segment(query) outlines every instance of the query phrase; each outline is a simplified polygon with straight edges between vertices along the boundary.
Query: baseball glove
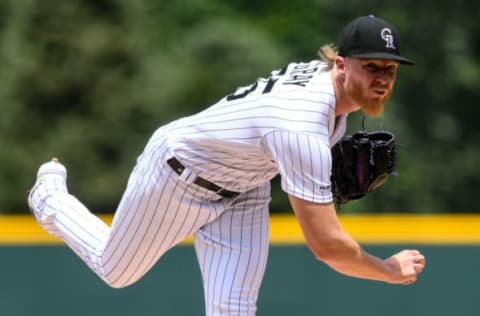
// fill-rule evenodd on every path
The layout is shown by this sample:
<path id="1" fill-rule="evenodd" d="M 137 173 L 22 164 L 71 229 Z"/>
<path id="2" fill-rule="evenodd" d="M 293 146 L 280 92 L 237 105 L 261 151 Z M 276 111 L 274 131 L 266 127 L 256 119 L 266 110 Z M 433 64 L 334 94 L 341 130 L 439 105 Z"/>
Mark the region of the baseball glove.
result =
<path id="1" fill-rule="evenodd" d="M 347 136 L 341 139 L 332 149 L 332 174 L 331 178 L 334 200 L 336 204 L 343 204 L 353 200 L 360 199 L 377 188 L 385 182 L 390 174 L 394 173 L 394 169 L 396 160 L 395 140 L 395 136 L 391 133 L 384 131 L 369 132 L 365 131 L 355 132 L 352 136 Z"/>

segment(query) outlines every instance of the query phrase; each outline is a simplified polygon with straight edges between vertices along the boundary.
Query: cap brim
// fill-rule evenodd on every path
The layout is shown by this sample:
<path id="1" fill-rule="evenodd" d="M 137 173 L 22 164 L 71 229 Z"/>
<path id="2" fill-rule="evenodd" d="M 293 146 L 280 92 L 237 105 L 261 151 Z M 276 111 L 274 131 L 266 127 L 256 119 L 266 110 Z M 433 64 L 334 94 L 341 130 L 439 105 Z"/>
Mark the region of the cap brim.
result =
<path id="1" fill-rule="evenodd" d="M 352 54 L 349 56 L 361 59 L 377 59 L 394 60 L 399 62 L 402 64 L 410 65 L 414 65 L 416 63 L 415 62 L 407 58 L 394 54 L 387 53 L 383 52 L 380 52 L 376 53 L 368 53 Z"/>

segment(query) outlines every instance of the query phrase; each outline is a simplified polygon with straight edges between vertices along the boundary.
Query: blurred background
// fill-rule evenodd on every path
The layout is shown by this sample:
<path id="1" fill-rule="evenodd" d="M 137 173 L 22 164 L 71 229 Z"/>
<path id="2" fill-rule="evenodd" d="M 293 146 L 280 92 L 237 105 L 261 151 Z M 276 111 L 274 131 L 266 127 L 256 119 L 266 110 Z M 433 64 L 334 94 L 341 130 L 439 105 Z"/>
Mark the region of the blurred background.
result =
<path id="1" fill-rule="evenodd" d="M 281 222 L 280 231 L 296 231 L 294 241 L 285 233 L 279 239 L 272 235 L 269 262 L 260 294 L 258 315 L 401 316 L 405 315 L 478 316 L 478 267 L 480 263 L 480 209 L 476 200 L 480 187 L 479 105 L 480 87 L 480 2 L 473 0 L 442 1 L 394 0 L 228 0 L 0 0 L 0 314 L 10 316 L 83 315 L 203 315 L 202 283 L 192 244 L 182 245 L 169 251 L 143 280 L 126 289 L 112 290 L 100 280 L 64 245 L 46 235 L 28 214 L 26 191 L 32 186 L 39 165 L 55 156 L 68 167 L 70 190 L 94 212 L 109 218 L 116 208 L 136 159 L 156 128 L 174 119 L 200 111 L 236 89 L 292 62 L 315 60 L 318 48 L 325 43 L 336 43 L 342 26 L 357 16 L 373 14 L 391 21 L 401 33 L 402 55 L 417 61 L 417 66 L 400 66 L 395 92 L 382 118 L 365 121 L 368 130 L 386 128 L 397 135 L 399 174 L 367 198 L 342 206 L 339 210 L 342 220 L 352 223 L 347 229 L 374 254 L 384 258 L 406 247 L 419 248 L 427 256 L 427 267 L 415 285 L 404 287 L 343 277 L 316 260 L 302 241 L 285 194 L 281 192 L 278 179 L 273 180 L 272 220 Z M 349 134 L 361 129 L 361 114 L 349 116 Z M 374 238 L 363 238 L 358 232 L 373 234 Z"/>
<path id="2" fill-rule="evenodd" d="M 135 160 L 155 129 L 166 122 L 204 109 L 241 85 L 245 85 L 292 61 L 308 61 L 316 58 L 317 49 L 324 43 L 336 43 L 341 27 L 356 16 L 374 14 L 392 22 L 402 34 L 402 54 L 416 61 L 418 65 L 401 67 L 394 95 L 382 119 L 367 120 L 367 129 L 387 128 L 397 135 L 399 147 L 398 175 L 368 198 L 342 207 L 339 212 L 350 213 L 412 212 L 416 213 L 477 212 L 476 195 L 480 187 L 480 154 L 478 121 L 480 109 L 477 103 L 480 95 L 480 27 L 476 13 L 480 8 L 479 1 L 349 0 L 299 0 L 295 1 L 209 0 L 168 1 L 148 0 L 126 1 L 102 0 L 1 0 L 0 6 L 0 213 L 28 213 L 25 192 L 33 183 L 38 166 L 53 156 L 59 157 L 69 170 L 69 187 L 93 212 L 109 213 L 115 210 Z M 275 179 L 272 213 L 291 212 L 286 197 L 281 191 Z M 350 133 L 361 128 L 361 116 L 354 114 L 349 119 Z"/>

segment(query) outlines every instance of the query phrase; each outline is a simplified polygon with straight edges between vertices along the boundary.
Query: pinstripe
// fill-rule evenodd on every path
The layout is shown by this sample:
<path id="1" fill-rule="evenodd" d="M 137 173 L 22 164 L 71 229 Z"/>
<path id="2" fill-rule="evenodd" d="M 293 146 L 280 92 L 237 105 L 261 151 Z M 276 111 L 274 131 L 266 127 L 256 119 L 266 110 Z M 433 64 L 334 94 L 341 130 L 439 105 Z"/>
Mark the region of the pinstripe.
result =
<path id="1" fill-rule="evenodd" d="M 192 221 L 192 225 L 186 230 L 182 233 L 182 229 L 183 231 L 186 223 L 186 221 L 183 221 L 182 223 L 174 234 L 169 232 L 175 227 L 172 221 L 168 231 L 167 236 L 172 236 L 172 237 L 167 247 L 169 248 L 170 247 L 174 245 L 176 240 L 178 240 L 180 235 L 181 236 L 190 235 L 194 230 L 194 223 L 198 223 L 198 219 L 200 214 L 200 210 L 195 211 L 193 208 L 193 201 L 191 200 L 187 200 L 188 204 L 188 214 L 185 215 L 185 218 L 190 218 L 192 213 L 195 213 L 194 220 Z"/>
<path id="2" fill-rule="evenodd" d="M 252 115 L 252 114 L 248 117 L 251 119 L 269 120 L 276 121 L 274 120 L 283 121 L 288 123 L 295 122 L 300 122 L 306 124 L 318 124 L 318 121 L 314 120 L 306 120 L 308 119 L 300 120 L 294 120 L 284 117 L 271 115 L 267 116 L 263 115 Z M 208 122 L 202 121 L 202 125 L 203 127 L 216 124 L 220 124 L 225 130 L 232 130 L 230 129 L 226 129 L 224 124 L 229 123 L 238 122 L 245 125 L 245 118 L 224 118 L 223 120 L 219 120 Z M 234 129 L 244 129 L 249 126 L 241 126 Z M 204 130 L 209 131 L 209 128 Z M 252 126 L 249 127 L 252 128 Z"/>
<path id="3" fill-rule="evenodd" d="M 223 278 L 221 278 L 220 289 L 220 297 L 226 293 L 225 290 L 225 284 L 227 276 L 228 276 L 227 269 L 229 266 L 231 269 L 232 265 L 230 263 L 232 258 L 233 252 L 233 251 L 232 247 L 227 247 L 226 249 L 228 250 L 228 254 L 226 262 L 226 267 L 224 271 L 217 271 L 217 276 L 216 274 L 215 279 L 217 279 L 223 276 Z M 232 230 L 233 224 L 233 220 L 235 215 L 233 212 L 227 213 L 230 217 L 230 221 L 229 226 L 227 232 L 229 233 L 229 237 L 228 240 L 232 240 L 232 236 L 233 232 Z M 218 299 L 213 301 L 218 303 L 215 304 L 221 305 L 222 303 L 222 298 Z"/>
<path id="4" fill-rule="evenodd" d="M 319 92 L 318 95 L 310 99 L 306 97 L 292 97 L 290 92 L 285 97 L 280 94 L 270 94 L 267 96 L 253 96 L 252 98 L 240 101 L 235 101 L 220 103 L 214 107 L 211 107 L 204 111 L 194 115 L 196 119 L 201 118 L 214 118 L 216 112 L 219 116 L 233 114 L 233 116 L 237 116 L 243 112 L 253 111 L 262 113 L 269 109 L 274 110 L 279 110 L 291 113 L 300 107 L 303 110 L 312 113 L 317 113 L 322 115 L 326 114 L 333 109 L 332 105 L 327 100 L 335 95 L 323 92 Z M 325 105 L 326 109 L 317 107 L 319 103 Z M 295 102 L 296 107 L 291 107 L 292 102 Z M 241 108 L 237 105 L 241 104 Z"/>
<path id="5" fill-rule="evenodd" d="M 298 161 L 300 169 L 300 173 L 301 175 L 305 174 L 303 168 L 302 160 L 300 160 Z M 297 147 L 297 151 L 300 152 L 301 150 L 299 143 L 299 138 L 297 134 L 295 139 Z M 302 188 L 306 187 L 305 186 L 305 177 L 303 177 L 301 178 L 302 184 Z M 303 190 L 302 198 L 306 197 L 305 196 L 305 193 Z"/>
<path id="6" fill-rule="evenodd" d="M 252 128 L 252 126 L 248 126 L 240 125 L 237 127 L 226 128 L 225 123 L 234 123 L 245 124 L 245 118 L 226 118 L 220 119 L 223 117 L 217 116 L 215 121 L 199 121 L 202 125 L 202 132 L 214 131 L 219 130 L 212 127 L 208 128 L 209 126 L 216 125 L 220 125 L 220 130 L 224 131 L 233 130 L 241 130 L 245 129 Z M 249 117 L 251 119 L 257 119 L 266 121 L 270 121 L 274 124 L 276 120 L 277 121 L 288 123 L 297 122 L 305 124 L 310 124 L 317 125 L 318 121 L 314 119 L 312 120 L 305 119 L 301 120 L 297 120 L 282 116 L 268 115 L 269 116 L 263 115 L 250 114 Z M 272 128 L 276 127 L 278 125 L 272 124 L 273 125 L 259 126 L 254 127 L 259 129 Z M 192 125 L 190 126 L 185 126 L 184 129 L 189 129 L 196 126 Z M 316 114 L 326 116 L 329 114 L 320 113 L 316 112 Z M 178 132 L 181 133 L 181 130 Z"/>
<path id="7" fill-rule="evenodd" d="M 210 237 L 207 237 L 207 233 L 204 228 L 200 232 L 196 234 L 195 245 L 197 256 L 203 257 L 201 268 L 203 279 L 204 277 L 204 287 L 206 306 L 206 314 L 211 315 L 212 304 L 206 302 L 216 302 L 220 301 L 219 297 L 223 291 L 223 283 L 219 279 L 222 273 L 219 273 L 220 265 L 228 263 L 230 254 L 229 253 L 226 261 L 224 252 L 225 248 L 223 244 Z M 209 225 L 214 237 L 217 236 L 219 241 L 224 240 L 222 229 L 225 225 L 220 225 L 220 217 Z M 217 227 L 219 233 L 215 233 Z M 210 245 L 210 247 L 207 247 L 203 244 Z M 212 277 L 212 271 L 216 271 L 215 272 Z M 225 215 L 221 217 L 221 218 L 225 219 Z"/>
<path id="8" fill-rule="evenodd" d="M 289 161 L 287 154 L 288 154 L 288 148 L 285 144 L 285 139 L 284 141 L 285 136 L 286 135 L 282 133 L 280 134 L 281 138 L 281 144 L 282 144 L 281 148 L 277 148 L 283 155 L 283 161 L 286 163 L 290 162 Z M 286 177 L 287 178 L 291 178 L 291 175 L 289 175 L 289 169 L 284 169 L 284 173 Z"/>
<path id="9" fill-rule="evenodd" d="M 140 234 L 143 230 L 143 233 L 137 245 L 133 245 L 134 252 L 132 256 L 131 254 L 129 260 L 124 269 L 120 274 L 115 282 L 122 277 L 124 273 L 129 270 L 133 260 L 138 259 L 136 260 L 140 262 L 134 266 L 141 267 L 145 266 L 143 263 L 149 252 L 153 251 L 154 242 L 158 243 L 159 241 L 156 240 L 159 232 L 163 226 L 165 217 L 168 212 L 157 212 L 160 202 L 161 198 L 165 194 L 164 187 L 158 197 L 154 208 L 148 207 L 146 209 L 151 209 L 153 214 L 149 220 L 147 225 L 140 230 Z M 155 222 L 154 218 L 159 214 L 163 215 L 162 216 L 160 222 L 157 226 L 157 231 L 148 243 L 145 238 L 148 236 L 154 222 Z M 171 212 L 169 207 L 170 207 L 173 195 L 172 193 L 167 204 L 166 210 L 167 209 Z M 175 210 L 174 217 L 175 218 L 178 212 L 180 205 L 180 203 Z M 143 273 L 137 269 L 136 271 L 134 270 L 131 272 L 142 275 Z M 144 250 L 143 256 L 139 255 L 139 250 Z M 127 280 L 127 282 L 133 278 L 133 273 Z M 160 249 L 162 246 L 164 240 L 160 242 Z M 174 192 L 179 188 L 175 185 Z M 168 236 L 168 230 L 165 235 L 165 239 Z M 138 231 L 137 229 L 134 235 L 137 235 Z M 142 212 L 140 213 L 146 214 L 146 212 Z M 147 207 L 151 201 L 150 199 Z M 143 216 L 141 221 L 143 223 Z M 128 249 L 132 245 L 129 245 Z M 141 227 L 139 225 L 137 228 Z M 147 265 L 148 267 L 151 263 Z"/>
<path id="10" fill-rule="evenodd" d="M 196 245 L 197 252 L 201 252 L 201 249 L 204 248 L 206 257 L 210 252 L 208 268 L 203 274 L 207 277 L 205 292 L 206 302 L 217 302 L 221 301 L 221 296 L 223 292 L 223 279 L 220 277 L 224 274 L 220 272 L 227 266 L 230 259 L 231 252 L 228 252 L 227 260 L 225 260 L 225 253 L 230 249 L 222 242 L 225 238 L 223 232 L 222 227 L 226 232 L 231 234 L 231 223 L 227 226 L 223 224 L 229 215 L 232 220 L 232 214 L 225 214 L 227 215 L 222 215 L 216 220 L 209 225 L 211 229 L 211 233 L 206 241 L 211 247 L 205 247 Z M 210 304 L 206 304 L 208 316 L 212 313 Z M 201 229 L 205 234 L 206 232 L 205 228 Z M 213 276 L 211 271 L 215 271 Z M 204 234 L 205 238 L 208 235 Z"/>
<path id="11" fill-rule="evenodd" d="M 64 239 L 67 244 L 75 246 L 80 244 L 81 248 L 77 249 L 76 252 L 81 258 L 85 260 L 92 269 L 96 269 L 99 265 L 94 259 L 95 257 L 91 253 L 95 254 L 97 249 L 92 245 L 98 244 L 99 239 L 93 236 L 97 235 L 105 235 L 106 230 L 96 229 L 99 224 L 102 228 L 106 228 L 105 224 L 97 219 L 97 225 L 81 226 L 77 220 L 81 217 L 72 218 L 72 215 L 80 213 L 80 209 L 74 210 L 73 214 L 61 211 L 57 212 L 73 205 L 74 208 L 83 207 L 82 205 L 76 205 L 76 199 L 65 191 L 55 192 L 58 188 L 49 189 L 47 184 L 45 187 L 44 207 L 41 211 L 41 213 L 47 212 L 55 210 L 57 214 L 55 215 L 53 223 L 56 229 L 56 235 Z M 88 227 L 96 232 L 89 232 L 83 227 Z M 90 240 L 86 238 L 85 234 L 90 237 Z M 81 234 L 85 235 L 82 238 Z"/>
<path id="12" fill-rule="evenodd" d="M 204 284 L 207 315 L 254 315 L 254 307 L 260 284 L 264 271 L 268 250 L 268 225 L 268 221 L 263 220 L 268 210 L 268 204 L 265 198 L 271 193 L 264 188 L 258 188 L 242 195 L 233 201 L 231 205 L 227 205 L 222 215 L 196 233 L 195 246 L 204 280 Z M 257 198 L 261 195 L 262 199 Z"/>
<path id="13" fill-rule="evenodd" d="M 210 286 L 209 292 L 212 292 L 212 298 L 207 297 L 207 302 L 212 302 L 212 305 L 220 305 L 222 302 L 222 296 L 225 292 L 225 285 L 226 271 L 230 265 L 231 258 L 233 250 L 224 243 L 225 238 L 229 240 L 232 238 L 232 225 L 234 217 L 234 213 L 229 213 L 222 216 L 220 221 L 217 221 L 215 225 L 219 226 L 219 232 L 222 233 L 222 227 L 225 228 L 226 235 L 219 235 L 219 251 L 215 252 L 215 248 L 212 249 L 213 253 L 211 266 L 215 265 L 216 267 L 214 275 L 210 277 L 213 282 Z M 209 313 L 216 313 L 212 309 Z M 230 219 L 229 223 L 226 219 Z"/>
<path id="14" fill-rule="evenodd" d="M 255 272 L 253 276 L 252 280 L 258 284 L 251 287 L 248 296 L 250 297 L 254 297 L 258 295 L 258 291 L 260 286 L 260 283 L 263 277 L 267 260 L 268 252 L 268 245 L 264 245 L 265 249 L 261 250 L 258 256 L 258 259 L 255 265 Z M 260 241 L 264 240 L 268 240 L 268 216 L 264 216 L 266 212 L 260 212 L 260 227 L 265 227 L 266 233 L 264 236 L 264 230 L 260 228 L 259 235 L 259 239 Z"/>
<path id="15" fill-rule="evenodd" d="M 243 291 L 241 288 L 237 289 L 234 285 L 236 282 L 237 275 L 240 268 L 240 261 L 242 256 L 243 244 L 244 241 L 243 230 L 244 229 L 240 229 L 240 233 L 238 237 L 239 247 L 239 252 L 236 258 L 236 262 L 233 263 L 233 267 L 234 269 L 232 279 L 232 284 L 229 284 L 228 292 L 229 289 L 228 302 L 229 304 L 234 305 L 231 303 L 235 302 L 235 298 L 232 298 L 234 289 L 235 290 Z M 239 221 L 242 228 L 245 226 L 244 220 L 245 216 L 246 206 L 243 206 L 243 211 L 239 214 L 240 218 Z M 238 315 L 240 315 L 240 307 L 241 301 L 239 298 L 238 303 Z M 232 313 L 234 312 L 232 305 L 232 310 L 228 312 Z M 231 266 L 230 264 L 227 266 Z M 233 227 L 233 223 L 232 224 Z"/>
<path id="16" fill-rule="evenodd" d="M 86 227 L 90 226 L 90 223 L 86 224 L 83 218 L 79 217 L 73 218 L 73 214 L 69 213 L 65 213 L 60 219 L 57 215 L 55 226 L 62 225 L 70 232 L 70 234 L 83 243 L 85 243 L 86 238 L 90 238 L 95 240 L 97 242 L 101 242 L 101 239 L 98 238 L 97 235 L 92 232 L 85 230 L 81 229 L 80 231 L 74 230 L 68 228 L 73 224 L 78 224 L 79 227 Z M 71 209 L 78 214 L 77 210 L 73 207 L 71 203 L 68 203 L 68 199 L 71 199 L 67 195 L 64 199 L 57 201 L 53 204 L 50 202 L 51 200 L 45 202 L 45 206 L 53 210 L 65 208 Z M 81 235 L 88 235 L 82 238 Z M 65 223 L 67 221 L 71 224 Z M 83 221 L 84 223 L 80 222 L 78 221 Z"/>
<path id="17" fill-rule="evenodd" d="M 251 229 L 250 234 L 250 245 L 246 248 L 249 249 L 247 262 L 245 266 L 245 270 L 248 271 L 250 270 L 250 265 L 251 261 L 252 253 L 251 249 L 255 249 L 254 242 L 255 238 L 253 229 Z M 253 227 L 254 216 L 251 216 L 250 220 L 252 221 L 249 223 L 244 223 L 243 218 L 242 221 L 242 227 Z M 245 284 L 246 281 L 248 277 L 247 273 L 245 273 L 242 280 L 240 288 L 242 292 L 243 291 Z M 255 199 L 255 204 L 259 203 L 258 202 L 258 190 L 256 191 L 257 195 Z M 236 274 L 238 270 L 241 266 L 239 261 L 237 264 L 237 270 L 235 274 Z M 241 309 L 241 302 L 239 299 L 239 304 L 238 308 L 240 312 Z M 240 243 L 243 244 L 243 239 L 242 237 Z"/>
<path id="18" fill-rule="evenodd" d="M 152 219 L 156 214 L 148 215 L 148 213 L 154 213 L 154 208 L 149 207 L 153 197 L 153 195 L 146 195 L 145 192 L 140 192 L 135 195 L 135 197 L 140 196 L 138 205 L 134 208 L 129 208 L 126 210 L 116 210 L 120 214 L 124 213 L 132 215 L 132 218 L 126 223 L 126 227 L 115 227 L 113 231 L 117 231 L 122 234 L 117 237 L 113 235 L 107 247 L 116 244 L 115 249 L 116 251 L 112 252 L 110 259 L 114 256 L 115 252 L 119 252 L 120 256 L 109 270 L 106 275 L 108 277 L 114 272 L 115 272 L 118 266 L 122 261 L 125 255 L 130 247 L 134 237 L 131 237 L 129 243 L 127 237 L 128 236 L 136 236 L 139 231 L 143 231 L 145 236 L 152 223 Z M 152 175 L 147 182 L 146 187 L 151 187 L 150 182 L 153 181 Z M 148 223 L 146 229 L 142 227 L 144 222 Z M 138 219 L 138 225 L 135 226 L 135 219 Z M 123 245 L 124 247 L 123 252 L 119 247 Z M 146 202 L 142 204 L 143 198 L 146 198 Z M 108 264 L 109 260 L 107 260 L 105 264 Z M 136 209 L 136 212 L 131 210 Z"/>
<path id="19" fill-rule="evenodd" d="M 260 139 L 263 137 L 255 136 L 245 136 L 232 134 L 232 136 L 228 136 L 227 132 L 234 132 L 236 133 L 241 131 L 250 132 L 257 130 L 257 131 L 277 129 L 278 127 L 274 125 L 266 126 L 248 127 L 248 126 L 237 128 L 231 128 L 221 127 L 215 128 L 205 129 L 201 131 L 194 131 L 187 133 L 183 133 L 183 137 L 192 137 L 198 135 L 202 136 L 207 133 L 220 132 L 227 134 L 222 138 L 225 140 L 251 140 Z M 297 132 L 303 133 L 320 134 L 326 136 L 329 134 L 325 132 L 320 132 L 312 128 L 310 129 L 302 129 Z M 294 121 L 290 120 L 290 121 L 285 120 L 283 121 L 292 123 L 299 121 Z M 315 124 L 313 121 L 312 123 L 314 126 Z"/>
<path id="20" fill-rule="evenodd" d="M 310 174 L 315 174 L 314 169 L 315 165 L 314 164 L 312 152 L 311 146 L 311 142 L 307 142 L 308 155 L 310 159 Z M 311 189 L 313 193 L 314 197 L 316 194 L 316 190 L 315 185 L 313 181 L 311 181 Z M 321 157 L 318 157 L 319 161 L 319 165 L 322 166 L 322 162 Z"/>
<path id="21" fill-rule="evenodd" d="M 153 133 L 132 172 L 110 227 L 106 225 L 73 196 L 69 194 L 61 179 L 57 177 L 35 187 L 31 197 L 35 217 L 50 233 L 62 237 L 72 249 L 96 274 L 112 287 L 123 287 L 136 282 L 156 263 L 167 250 L 192 233 L 195 237 L 195 249 L 203 279 L 207 316 L 255 315 L 257 297 L 268 257 L 268 206 L 270 199 L 270 180 L 280 174 L 282 188 L 286 193 L 315 202 L 329 202 L 332 198 L 330 188 L 330 146 L 344 134 L 346 117 L 334 122 L 335 97 L 329 72 L 315 72 L 323 65 L 317 61 L 307 63 L 293 63 L 279 71 L 273 71 L 271 78 L 260 78 L 252 85 L 239 88 L 236 92 L 201 112 L 165 125 Z M 198 176 L 223 188 L 241 193 L 233 198 L 225 198 L 191 182 Z M 173 156 L 186 168 L 180 176 L 165 162 Z M 296 82 L 297 74 L 308 68 L 309 79 Z"/>
<path id="22" fill-rule="evenodd" d="M 207 299 L 204 301 L 208 302 L 208 296 L 213 290 L 213 301 L 219 300 L 215 296 L 215 284 L 219 284 L 216 278 L 219 274 L 215 272 L 215 277 L 211 277 L 211 271 L 217 271 L 218 273 L 219 266 L 223 261 L 217 260 L 216 256 L 222 256 L 222 253 L 218 254 L 213 251 L 216 246 L 222 250 L 223 248 L 221 244 L 219 244 L 212 247 L 205 249 L 206 253 L 205 256 L 209 259 L 208 264 L 208 271 L 205 277 L 207 286 L 205 289 Z M 207 304 L 207 315 L 210 315 L 212 313 L 208 310 L 210 309 L 210 304 Z M 217 225 L 219 228 L 221 231 L 221 226 Z M 222 285 L 217 288 L 222 289 Z M 210 240 L 211 243 L 216 242 L 211 240 Z M 213 267 L 214 264 L 217 264 L 217 266 Z M 216 226 L 212 225 L 212 229 Z M 207 254 L 210 250 L 210 255 Z"/>
<path id="23" fill-rule="evenodd" d="M 157 230 L 154 235 L 154 240 L 157 240 L 156 245 L 156 251 L 153 243 L 150 248 L 154 254 L 149 261 L 148 266 L 151 267 L 156 260 L 160 257 L 160 255 L 167 251 L 175 240 L 165 246 L 165 242 L 167 237 L 168 237 L 171 230 L 171 226 L 175 223 L 172 221 L 168 226 L 168 223 L 165 223 L 165 217 L 167 213 L 165 212 L 163 215 L 162 220 L 160 225 L 158 225 Z M 182 190 L 176 186 L 172 194 L 168 203 L 169 207 L 172 202 L 174 194 L 177 194 L 176 190 Z M 173 215 L 174 220 L 179 211 L 183 206 L 180 202 L 175 209 L 175 213 Z M 164 225 L 169 227 L 166 232 L 161 234 L 160 232 L 163 231 Z M 191 206 L 190 202 L 187 210 L 189 213 Z M 184 238 L 191 232 L 186 232 L 182 239 Z M 160 239 L 162 236 L 165 238 Z M 169 217 L 171 215 L 169 211 Z M 182 201 L 184 201 L 183 196 Z"/>
<path id="24" fill-rule="evenodd" d="M 291 168 L 289 169 L 291 173 L 291 177 L 292 181 L 291 180 L 292 190 L 296 191 L 295 190 L 295 184 L 297 183 L 296 178 L 295 171 L 294 166 L 295 168 L 295 163 L 293 160 L 293 156 L 291 150 L 292 146 L 290 140 L 291 142 L 291 136 L 289 133 L 286 138 L 287 140 L 287 149 L 286 151 L 288 155 L 288 161 L 290 162 L 291 166 Z"/>
<path id="25" fill-rule="evenodd" d="M 285 105 L 279 104 L 272 105 L 266 104 L 259 106 L 258 107 L 258 103 L 253 100 L 242 103 L 242 108 L 235 107 L 235 109 L 227 111 L 219 111 L 226 108 L 220 108 L 216 111 L 214 113 L 206 112 L 204 114 L 195 116 L 196 120 L 200 119 L 202 120 L 211 119 L 215 119 L 214 123 L 215 122 L 220 120 L 218 119 L 224 116 L 237 116 L 245 112 L 256 112 L 263 113 L 269 110 L 276 111 L 278 110 L 289 113 L 294 113 L 299 110 L 299 105 L 306 105 L 302 111 L 309 113 L 313 115 L 318 115 L 327 116 L 329 115 L 328 111 L 322 109 L 318 109 L 318 102 L 311 100 L 304 100 L 307 102 L 309 101 L 313 103 L 312 105 L 301 104 L 295 104 L 298 105 L 294 108 L 291 107 L 291 104 L 287 103 Z M 286 100 L 287 101 L 304 101 L 299 99 Z M 182 128 L 189 128 L 194 125 L 189 125 Z M 328 105 L 325 101 L 325 105 L 329 106 Z"/>
<path id="26" fill-rule="evenodd" d="M 85 226 L 87 227 L 95 224 L 94 221 L 89 221 L 86 219 L 77 216 L 79 212 L 76 208 L 72 207 L 76 204 L 72 203 L 72 199 L 76 199 L 73 196 L 69 195 L 66 189 L 64 190 L 58 181 L 53 181 L 51 189 L 47 184 L 45 187 L 45 197 L 42 202 L 44 210 L 46 208 L 51 212 L 55 212 L 56 209 L 72 208 L 73 212 L 71 213 L 62 213 L 62 217 L 63 219 L 75 224 L 80 221 L 79 225 L 80 227 Z M 85 234 L 88 236 L 84 236 L 99 242 L 102 239 L 96 238 L 97 234 L 82 229 L 80 232 L 75 232 L 76 236 L 80 240 L 84 240 L 80 237 L 79 233 Z M 57 193 L 65 197 L 62 199 L 52 199 L 54 193 L 58 192 L 56 191 L 61 191 Z M 55 226 L 62 223 L 57 216 L 55 218 Z"/>
<path id="27" fill-rule="evenodd" d="M 136 184 L 134 185 L 129 183 L 126 194 L 123 197 L 118 209 L 116 211 L 112 226 L 112 235 L 110 241 L 105 250 L 104 260 L 104 264 L 108 265 L 110 261 L 114 256 L 114 254 L 118 251 L 123 241 L 133 222 L 132 218 L 137 214 L 142 214 L 141 221 L 146 214 L 139 212 L 128 211 L 131 210 L 137 209 L 141 203 L 141 200 L 144 195 L 138 192 L 142 186 Z M 146 184 L 143 186 L 148 186 L 153 176 L 151 173 L 147 178 Z M 131 203 L 124 207 L 124 200 L 127 196 Z M 117 237 L 117 233 L 123 233 L 123 235 Z M 133 188 L 133 192 L 128 192 Z M 133 206 L 137 200 L 136 206 Z M 114 247 L 110 244 L 116 245 Z M 141 170 L 135 170 L 138 172 Z M 140 180 L 140 177 L 136 178 Z M 126 227 L 123 227 L 125 223 Z"/>
<path id="28" fill-rule="evenodd" d="M 155 170 L 157 166 L 161 165 L 160 161 L 162 157 L 157 153 L 162 150 L 161 146 L 165 145 L 165 140 L 158 145 L 159 147 L 152 151 L 151 156 L 160 158 L 154 159 L 150 159 L 144 173 L 135 177 L 135 182 L 131 183 L 129 182 L 129 186 L 127 189 L 128 194 L 124 194 L 124 198 L 127 197 L 132 202 L 125 207 L 123 198 L 115 214 L 112 227 L 112 236 L 111 241 L 116 240 L 118 244 L 114 247 L 109 245 L 107 246 L 113 250 L 111 256 L 106 256 L 105 265 L 109 262 L 114 253 L 118 251 L 118 247 L 123 243 L 123 239 L 127 236 L 127 232 L 133 229 L 138 232 L 138 226 L 136 229 L 131 227 L 135 222 L 131 219 L 137 214 L 143 214 L 140 218 L 140 224 L 144 221 L 147 212 L 142 212 L 139 208 L 142 203 L 143 198 L 148 198 L 147 205 L 149 204 L 153 196 L 151 195 L 146 195 L 145 192 L 140 192 L 141 188 L 151 187 L 151 182 L 158 183 L 159 179 L 154 180 L 153 172 L 148 172 L 148 170 Z M 143 168 L 134 170 L 138 173 L 142 172 Z M 123 233 L 123 235 L 119 237 L 116 236 L 117 233 Z M 151 217 L 146 222 L 151 222 Z M 133 217 L 129 219 L 128 214 Z M 108 253 L 108 248 L 105 252 Z M 127 225 L 125 228 L 123 224 Z"/>

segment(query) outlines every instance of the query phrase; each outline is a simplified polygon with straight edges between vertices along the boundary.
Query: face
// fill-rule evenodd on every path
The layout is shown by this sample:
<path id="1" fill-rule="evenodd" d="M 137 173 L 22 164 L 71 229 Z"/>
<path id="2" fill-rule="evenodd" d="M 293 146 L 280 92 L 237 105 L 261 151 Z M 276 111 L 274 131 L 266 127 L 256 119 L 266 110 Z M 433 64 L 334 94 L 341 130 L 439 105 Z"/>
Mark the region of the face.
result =
<path id="1" fill-rule="evenodd" d="M 384 105 L 388 100 L 393 92 L 393 88 L 399 63 L 392 60 L 370 59 L 344 58 L 344 88 L 347 93 L 361 108 L 367 116 L 375 117 L 383 114 Z"/>

